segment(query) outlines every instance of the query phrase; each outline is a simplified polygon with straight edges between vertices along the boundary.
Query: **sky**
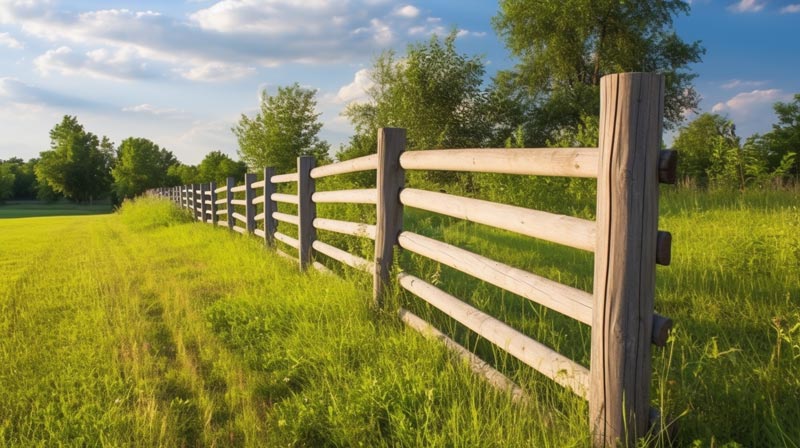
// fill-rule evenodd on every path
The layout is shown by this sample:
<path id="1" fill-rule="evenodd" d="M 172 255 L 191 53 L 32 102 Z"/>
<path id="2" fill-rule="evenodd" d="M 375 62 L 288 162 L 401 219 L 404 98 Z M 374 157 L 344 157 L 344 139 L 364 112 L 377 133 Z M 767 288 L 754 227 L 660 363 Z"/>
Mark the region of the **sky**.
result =
<path id="1" fill-rule="evenodd" d="M 395 2 L 387 0 L 127 0 L 0 0 L 0 160 L 16 156 L 28 159 L 49 148 L 49 131 L 65 115 L 76 115 L 87 130 L 119 142 L 130 136 L 147 138 L 172 151 L 183 163 L 197 164 L 209 151 L 220 150 L 236 158 L 237 142 L 231 130 L 242 114 L 255 115 L 262 89 L 273 95 L 278 87 L 298 82 L 303 87 L 315 89 L 323 126 L 321 137 L 331 143 L 333 152 L 352 135 L 352 127 L 339 113 L 352 101 L 363 101 L 370 82 L 368 70 L 377 55 L 389 48 L 402 53 L 409 44 L 457 30 L 459 52 L 481 55 L 487 66 L 487 80 L 498 70 L 512 68 L 515 62 L 491 26 L 491 18 L 498 13 L 498 3 L 487 0 L 440 0 Z M 768 131 L 774 121 L 773 102 L 788 101 L 800 90 L 800 2 L 763 0 L 693 0 L 690 14 L 677 17 L 673 26 L 685 41 L 700 40 L 706 49 L 703 62 L 690 67 L 698 75 L 694 85 L 702 97 L 700 112 L 718 112 L 735 121 L 740 137 Z"/>

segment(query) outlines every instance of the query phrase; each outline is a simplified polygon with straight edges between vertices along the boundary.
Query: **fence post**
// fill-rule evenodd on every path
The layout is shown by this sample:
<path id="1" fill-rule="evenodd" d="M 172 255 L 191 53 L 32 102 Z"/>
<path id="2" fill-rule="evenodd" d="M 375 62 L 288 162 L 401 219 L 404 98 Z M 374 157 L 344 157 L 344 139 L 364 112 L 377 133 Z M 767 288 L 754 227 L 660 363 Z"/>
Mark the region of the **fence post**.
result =
<path id="1" fill-rule="evenodd" d="M 211 203 L 210 207 L 211 213 L 211 224 L 216 227 L 218 221 L 217 210 L 218 208 L 216 202 L 217 197 L 216 188 L 216 182 L 212 181 L 209 185 L 211 197 L 210 198 Z"/>
<path id="2" fill-rule="evenodd" d="M 298 233 L 300 269 L 305 270 L 311 263 L 313 242 L 316 238 L 316 232 L 312 222 L 316 217 L 316 211 L 315 204 L 312 200 L 312 196 L 315 191 L 315 181 L 310 175 L 310 171 L 315 167 L 315 160 L 313 156 L 302 156 L 297 158 L 298 186 L 298 209 L 299 229 Z"/>
<path id="3" fill-rule="evenodd" d="M 197 196 L 198 184 L 193 184 L 191 185 L 192 193 L 192 200 L 191 202 L 192 214 L 196 221 L 199 215 L 197 208 L 198 206 Z"/>
<path id="4" fill-rule="evenodd" d="M 264 223 L 265 243 L 271 246 L 274 245 L 274 234 L 276 231 L 277 224 L 272 215 L 277 211 L 277 206 L 271 197 L 273 193 L 276 193 L 276 188 L 271 179 L 275 174 L 274 168 L 270 167 L 264 167 L 264 186 L 263 190 L 264 198 Z"/>
<path id="5" fill-rule="evenodd" d="M 662 75 L 646 73 L 609 74 L 601 79 L 599 138 L 600 159 L 597 186 L 597 236 L 595 258 L 589 405 L 589 414 L 594 446 L 635 446 L 637 437 L 645 436 L 648 429 L 650 404 L 651 358 L 650 348 L 653 318 L 658 208 L 658 159 L 661 142 L 664 93 L 664 80 Z"/>
<path id="6" fill-rule="evenodd" d="M 253 233 L 255 228 L 255 212 L 256 208 L 253 203 L 254 193 L 252 186 L 256 179 L 256 175 L 253 173 L 245 173 L 244 177 L 245 191 L 245 198 L 246 206 L 245 210 L 246 224 L 246 229 L 248 233 Z"/>
<path id="7" fill-rule="evenodd" d="M 378 143 L 377 150 L 378 157 L 377 176 L 377 201 L 376 210 L 377 216 L 374 258 L 373 298 L 375 306 L 380 307 L 383 301 L 384 291 L 390 280 L 390 274 L 393 262 L 393 252 L 403 225 L 403 207 L 400 201 L 400 191 L 404 188 L 405 178 L 404 170 L 400 165 L 400 155 L 404 151 L 406 143 L 406 129 L 394 128 L 379 128 L 377 139 Z"/>
<path id="8" fill-rule="evenodd" d="M 206 184 L 200 184 L 200 206 L 201 222 L 206 223 L 207 221 L 207 215 L 206 192 Z"/>
<path id="9" fill-rule="evenodd" d="M 234 194 L 232 190 L 235 186 L 235 177 L 227 177 L 226 182 L 226 193 L 227 221 L 228 227 L 230 231 L 234 231 L 234 220 L 233 213 L 234 211 L 232 202 L 234 197 Z"/>

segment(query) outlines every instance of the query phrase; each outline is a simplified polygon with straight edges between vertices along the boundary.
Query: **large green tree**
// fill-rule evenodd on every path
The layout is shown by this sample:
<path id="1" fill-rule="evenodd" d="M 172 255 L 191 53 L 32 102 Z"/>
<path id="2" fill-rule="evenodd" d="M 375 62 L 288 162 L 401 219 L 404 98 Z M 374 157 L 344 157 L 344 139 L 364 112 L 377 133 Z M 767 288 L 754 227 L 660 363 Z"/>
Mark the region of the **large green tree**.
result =
<path id="1" fill-rule="evenodd" d="M 118 197 L 132 197 L 142 193 L 149 188 L 161 187 L 167 185 L 169 180 L 168 173 L 169 167 L 178 163 L 173 154 L 147 139 L 130 137 L 121 143 L 117 152 L 117 160 L 112 172 L 114 183 L 114 190 Z"/>
<path id="2" fill-rule="evenodd" d="M 733 122 L 718 114 L 705 113 L 698 116 L 692 121 L 680 129 L 672 145 L 673 149 L 678 150 L 679 158 L 678 172 L 682 178 L 691 180 L 700 185 L 707 185 L 709 171 L 712 166 L 712 157 L 718 161 L 722 159 L 722 151 L 739 147 L 739 138 L 736 134 Z"/>
<path id="3" fill-rule="evenodd" d="M 243 114 L 236 126 L 232 130 L 238 139 L 240 156 L 250 168 L 257 170 L 267 167 L 274 167 L 279 172 L 287 172 L 296 170 L 296 157 L 303 155 L 314 155 L 320 162 L 328 159 L 329 144 L 319 138 L 318 134 L 322 127 L 319 118 L 321 114 L 316 111 L 315 90 L 302 88 L 296 83 L 290 86 L 279 87 L 276 94 L 271 96 L 267 93 L 266 89 L 262 91 L 259 111 L 253 119 Z"/>
<path id="4" fill-rule="evenodd" d="M 484 64 L 481 58 L 458 53 L 455 47 L 456 34 L 454 32 L 443 39 L 434 36 L 427 42 L 410 45 L 403 56 L 397 57 L 394 52 L 388 51 L 379 56 L 372 67 L 371 76 L 374 84 L 367 92 L 369 99 L 366 103 L 351 103 L 343 114 L 350 119 L 360 137 L 350 143 L 362 148 L 374 137 L 378 127 L 400 127 L 406 129 L 409 149 L 449 148 L 484 145 L 491 128 L 486 118 L 487 108 L 486 93 L 482 88 Z M 343 153 L 357 153 L 356 147 Z"/>
<path id="5" fill-rule="evenodd" d="M 214 181 L 221 185 L 226 182 L 227 177 L 235 177 L 237 182 L 241 182 L 244 175 L 247 171 L 247 165 L 241 161 L 235 161 L 225 154 L 220 151 L 212 151 L 206 155 L 197 168 L 197 176 L 198 182 L 204 183 Z"/>
<path id="6" fill-rule="evenodd" d="M 12 172 L 11 165 L 7 163 L 2 163 L 0 160 L 0 202 L 10 198 L 13 196 L 14 189 L 15 174 Z"/>
<path id="7" fill-rule="evenodd" d="M 500 11 L 492 22 L 513 55 L 520 59 L 517 67 L 504 75 L 505 81 L 525 89 L 537 106 L 537 114 L 526 118 L 540 120 L 546 128 L 571 128 L 584 125 L 583 117 L 597 115 L 599 107 L 598 96 L 600 78 L 605 74 L 634 71 L 664 73 L 666 82 L 665 123 L 669 129 L 682 122 L 685 111 L 696 109 L 699 98 L 692 85 L 695 75 L 688 70 L 688 64 L 699 62 L 704 50 L 699 42 L 686 43 L 673 31 L 672 17 L 689 12 L 689 4 L 680 0 L 653 1 L 645 0 L 622 1 L 616 0 L 500 0 Z"/>
<path id="8" fill-rule="evenodd" d="M 113 162 L 113 146 L 107 138 L 100 139 L 95 135 L 86 131 L 74 116 L 66 116 L 50 132 L 51 150 L 42 152 L 40 160 L 35 169 L 39 183 L 45 183 L 54 191 L 74 200 L 90 202 L 94 199 L 108 193 L 110 184 L 110 168 Z"/>
<path id="9" fill-rule="evenodd" d="M 778 102 L 773 107 L 778 119 L 777 123 L 773 124 L 771 131 L 762 135 L 756 134 L 748 140 L 746 147 L 763 155 L 766 160 L 766 170 L 783 172 L 788 176 L 800 178 L 800 94 L 796 94 L 791 102 Z"/>

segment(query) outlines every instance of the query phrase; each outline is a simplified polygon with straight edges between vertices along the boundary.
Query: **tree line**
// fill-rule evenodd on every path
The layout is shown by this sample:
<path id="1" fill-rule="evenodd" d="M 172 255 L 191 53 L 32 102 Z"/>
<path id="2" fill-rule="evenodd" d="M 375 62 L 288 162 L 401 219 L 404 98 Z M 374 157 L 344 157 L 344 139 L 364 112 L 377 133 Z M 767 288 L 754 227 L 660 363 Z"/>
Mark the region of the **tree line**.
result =
<path id="1" fill-rule="evenodd" d="M 51 130 L 51 148 L 32 161 L 13 159 L 0 163 L 0 198 L 65 197 L 82 202 L 109 195 L 114 199 L 134 196 L 149 188 L 210 181 L 222 182 L 227 175 L 240 177 L 245 170 L 273 166 L 280 172 L 293 172 L 297 155 L 314 155 L 320 164 L 375 153 L 377 127 L 401 127 L 407 130 L 408 150 L 471 147 L 597 146 L 598 134 L 599 85 L 602 75 L 630 71 L 658 72 L 665 75 L 665 128 L 677 131 L 673 147 L 680 151 L 680 167 L 685 184 L 713 188 L 748 188 L 796 181 L 800 173 L 800 94 L 792 102 L 775 104 L 778 121 L 770 132 L 741 141 L 732 122 L 719 115 L 703 114 L 684 126 L 685 111 L 696 111 L 700 99 L 692 84 L 695 77 L 688 65 L 700 62 L 705 51 L 700 42 L 686 42 L 673 31 L 673 18 L 689 12 L 689 4 L 681 0 L 627 2 L 574 0 L 558 3 L 536 0 L 501 0 L 492 24 L 517 62 L 513 68 L 498 71 L 486 81 L 487 62 L 481 56 L 458 53 L 455 45 L 458 32 L 409 45 L 403 54 L 386 50 L 375 59 L 370 71 L 371 84 L 365 101 L 348 105 L 343 114 L 353 126 L 355 133 L 331 156 L 330 145 L 318 136 L 322 127 L 316 107 L 316 91 L 294 84 L 278 88 L 274 95 L 262 91 L 258 113 L 251 117 L 243 114 L 232 130 L 238 141 L 240 162 L 214 150 L 197 166 L 181 164 L 171 152 L 144 138 L 127 138 L 116 147 L 109 140 L 86 131 L 73 116 L 67 116 Z M 518 179 L 500 175 L 480 176 L 430 173 L 422 180 L 468 190 L 482 190 L 488 196 L 513 202 L 534 201 L 564 203 L 564 194 L 589 198 L 593 186 L 581 179 Z"/>

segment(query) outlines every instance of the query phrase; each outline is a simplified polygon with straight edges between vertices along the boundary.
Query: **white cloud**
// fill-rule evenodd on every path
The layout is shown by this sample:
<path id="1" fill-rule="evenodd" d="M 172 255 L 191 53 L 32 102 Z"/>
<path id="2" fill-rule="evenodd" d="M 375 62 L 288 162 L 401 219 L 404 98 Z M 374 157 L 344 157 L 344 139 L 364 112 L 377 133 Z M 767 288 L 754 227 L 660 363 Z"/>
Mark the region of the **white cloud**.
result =
<path id="1" fill-rule="evenodd" d="M 8 77 L 0 78 L 0 105 L 6 105 L 25 106 L 29 108 L 46 108 L 51 109 L 64 110 L 68 113 L 74 113 L 78 110 L 90 110 L 103 111 L 109 109 L 106 105 L 86 100 L 57 92 L 26 83 L 15 78 Z"/>
<path id="2" fill-rule="evenodd" d="M 789 4 L 780 9 L 780 13 L 783 14 L 787 14 L 800 13 L 800 4 Z"/>
<path id="3" fill-rule="evenodd" d="M 6 32 L 2 32 L 4 33 L 0 33 L 0 45 L 2 45 L 12 49 L 20 49 L 24 48 L 23 44 Z"/>
<path id="4" fill-rule="evenodd" d="M 341 87 L 333 99 L 335 103 L 344 104 L 354 102 L 363 102 L 367 100 L 367 92 L 374 84 L 369 69 L 361 69 L 355 73 L 354 80 L 350 83 Z"/>
<path id="5" fill-rule="evenodd" d="M 124 107 L 120 110 L 123 112 L 137 114 L 145 116 L 151 116 L 161 118 L 184 118 L 188 116 L 182 111 L 172 108 L 160 108 L 147 103 L 137 105 Z"/>
<path id="6" fill-rule="evenodd" d="M 712 111 L 716 113 L 729 113 L 736 118 L 744 118 L 755 115 L 761 111 L 767 106 L 771 107 L 772 104 L 778 101 L 786 100 L 791 96 L 778 89 L 767 89 L 765 90 L 755 90 L 748 92 L 741 92 L 724 102 L 719 102 L 713 106 Z"/>
<path id="7" fill-rule="evenodd" d="M 416 7 L 412 5 L 405 5 L 400 7 L 394 11 L 394 15 L 407 18 L 415 18 L 420 15 L 420 10 Z"/>
<path id="8" fill-rule="evenodd" d="M 56 49 L 50 50 L 34 59 L 34 66 L 44 75 L 54 72 L 64 75 L 83 75 L 91 77 L 119 80 L 128 80 L 152 78 L 157 76 L 150 63 L 141 57 L 136 49 L 131 47 L 123 47 L 115 49 L 99 48 L 83 53 L 77 52 L 66 46 L 62 46 Z"/>
<path id="9" fill-rule="evenodd" d="M 739 88 L 754 87 L 759 87 L 764 85 L 767 81 L 758 81 L 744 80 L 734 79 L 729 81 L 722 84 L 721 87 L 727 89 Z"/>
<path id="10" fill-rule="evenodd" d="M 407 4 L 399 8 L 384 0 L 304 0 L 220 0 L 208 5 L 201 5 L 185 18 L 168 17 L 158 12 L 111 9 L 75 12 L 55 0 L 1 0 L 0 5 L 0 22 L 18 25 L 26 33 L 72 49 L 72 55 L 53 53 L 42 55 L 39 65 L 41 70 L 69 74 L 87 74 L 128 79 L 150 74 L 140 63 L 149 62 L 161 73 L 176 73 L 190 80 L 221 81 L 249 76 L 257 67 L 270 67 L 290 63 L 337 63 L 360 60 L 388 47 L 398 47 L 404 44 L 405 30 L 420 29 L 419 33 L 409 32 L 412 37 L 416 34 L 448 33 L 439 18 L 422 16 L 416 8 Z M 86 51 L 93 48 L 103 48 L 111 54 L 122 51 L 137 58 L 121 61 L 129 64 L 117 70 L 102 61 L 93 60 Z"/>
<path id="11" fill-rule="evenodd" d="M 751 12 L 759 12 L 764 8 L 765 4 L 756 0 L 741 0 L 736 3 L 729 6 L 728 9 L 734 12 L 740 13 Z"/>

